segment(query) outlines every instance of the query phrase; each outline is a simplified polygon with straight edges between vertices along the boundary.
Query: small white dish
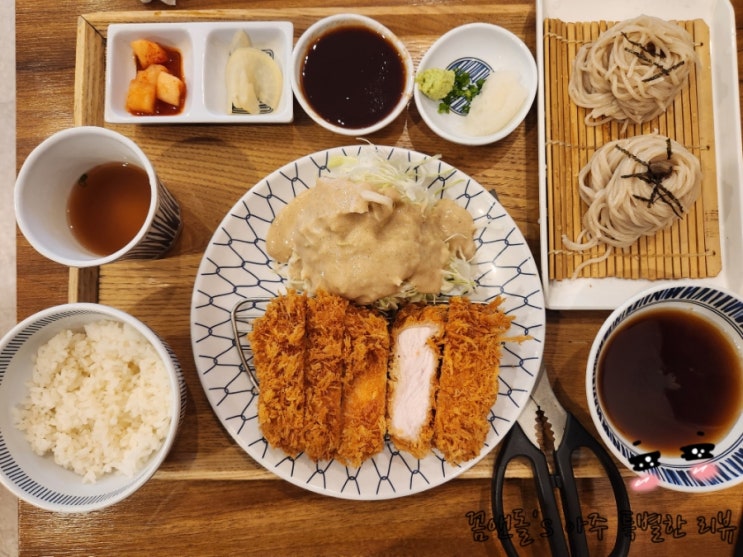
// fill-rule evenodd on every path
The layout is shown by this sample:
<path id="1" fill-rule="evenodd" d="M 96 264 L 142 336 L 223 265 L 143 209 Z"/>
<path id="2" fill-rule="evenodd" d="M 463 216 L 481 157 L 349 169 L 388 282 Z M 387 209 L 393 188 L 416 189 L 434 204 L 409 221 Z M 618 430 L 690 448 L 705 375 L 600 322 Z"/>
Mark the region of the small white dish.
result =
<path id="1" fill-rule="evenodd" d="M 426 69 L 435 68 L 448 69 L 461 68 L 467 70 L 473 81 L 501 71 L 508 71 L 517 74 L 519 83 L 526 89 L 526 98 L 510 120 L 500 130 L 488 135 L 471 135 L 465 130 L 464 115 L 454 110 L 443 114 L 438 112 L 440 101 L 432 99 L 423 94 L 417 84 L 414 91 L 414 99 L 420 115 L 432 131 L 446 140 L 463 145 L 486 145 L 500 140 L 508 135 L 523 121 L 530 109 L 536 95 L 538 77 L 535 59 L 523 41 L 511 32 L 497 25 L 486 23 L 470 23 L 452 29 L 436 40 L 421 59 L 416 76 Z"/>
<path id="2" fill-rule="evenodd" d="M 708 323 L 731 346 L 731 350 L 743 361 L 743 299 L 734 293 L 697 283 L 669 282 L 652 287 L 630 297 L 608 316 L 595 337 L 588 357 L 585 383 L 589 409 L 594 424 L 604 443 L 621 463 L 640 477 L 632 483 L 634 489 L 645 490 L 658 486 L 678 491 L 707 492 L 726 488 L 743 483 L 743 407 L 731 415 L 732 425 L 719 439 L 713 439 L 703 430 L 687 437 L 683 445 L 672 451 L 658 446 L 652 441 L 653 420 L 666 425 L 663 412 L 654 412 L 654 408 L 667 408 L 684 421 L 681 438 L 697 417 L 696 413 L 686 410 L 682 401 L 683 390 L 694 393 L 695 407 L 721 404 L 711 393 L 694 390 L 699 379 L 676 377 L 665 367 L 659 354 L 680 351 L 682 346 L 668 342 L 661 344 L 664 336 L 659 325 L 630 321 L 647 312 L 657 310 L 671 310 L 679 312 L 675 320 L 685 314 Z M 643 438 L 643 433 L 634 432 L 641 438 L 634 439 L 621 432 L 612 420 L 610 413 L 601 396 L 600 365 L 615 332 L 628 322 L 648 338 L 656 340 L 659 349 L 645 351 L 636 347 L 632 352 L 634 360 L 631 365 L 642 365 L 647 381 L 633 383 L 629 391 L 634 392 L 632 413 L 641 416 L 642 423 L 648 423 L 646 432 L 652 439 Z M 665 387 L 666 401 L 656 395 L 657 405 L 644 404 L 646 391 L 659 391 L 658 379 L 672 382 Z M 693 320 L 683 326 L 694 328 L 696 339 L 706 336 Z M 623 367 L 622 376 L 631 377 L 632 369 Z M 623 343 L 615 348 L 615 353 L 622 350 Z M 695 357 L 686 354 L 687 362 Z"/>
<path id="3" fill-rule="evenodd" d="M 174 443 L 185 413 L 187 398 L 186 384 L 175 353 L 151 328 L 133 316 L 113 307 L 92 303 L 71 303 L 47 308 L 25 319 L 10 330 L 0 341 L 0 483 L 17 497 L 41 509 L 62 513 L 85 513 L 99 510 L 120 502 L 141 488 L 155 473 L 166 458 Z M 33 375 L 35 358 L 39 348 L 64 330 L 81 331 L 86 325 L 102 320 L 122 323 L 132 327 L 151 345 L 162 362 L 167 373 L 169 386 L 168 405 L 169 424 L 163 442 L 131 476 L 117 471 L 107 473 L 94 482 L 85 482 L 82 476 L 56 463 L 51 453 L 41 456 L 34 451 L 25 434 L 16 425 L 14 411 L 27 398 Z M 131 338 L 127 337 L 118 348 L 126 343 L 131 346 Z"/>
<path id="4" fill-rule="evenodd" d="M 198 123 L 287 123 L 293 121 L 293 101 L 290 76 L 293 35 L 293 23 L 286 21 L 204 22 L 125 24 L 111 24 L 108 29 L 105 79 L 105 99 L 104 120 L 110 123 L 150 124 Z M 136 39 L 148 39 L 180 51 L 186 88 L 185 106 L 180 113 L 171 115 L 137 116 L 128 112 L 125 105 L 129 84 L 136 74 L 136 67 L 130 43 Z M 253 46 L 266 52 L 278 63 L 283 77 L 281 98 L 276 110 L 254 114 L 232 114 L 227 97 L 225 70 L 233 37 L 237 31 L 244 31 L 250 38 Z"/>
<path id="5" fill-rule="evenodd" d="M 343 135 L 358 137 L 368 135 L 385 127 L 395 120 L 407 107 L 413 94 L 414 80 L 414 68 L 412 58 L 403 42 L 389 29 L 373 18 L 353 13 L 341 13 L 322 18 L 310 26 L 299 38 L 294 48 L 292 59 L 291 83 L 294 94 L 304 111 L 319 125 L 332 132 Z M 389 112 L 379 120 L 366 126 L 342 126 L 323 117 L 312 105 L 305 94 L 302 84 L 302 77 L 308 50 L 318 39 L 335 30 L 355 27 L 364 27 L 378 34 L 391 44 L 400 56 L 404 71 L 402 91 L 399 99 Z M 343 79 L 343 72 L 339 72 L 339 79 Z M 356 56 L 356 51 L 349 54 Z"/>

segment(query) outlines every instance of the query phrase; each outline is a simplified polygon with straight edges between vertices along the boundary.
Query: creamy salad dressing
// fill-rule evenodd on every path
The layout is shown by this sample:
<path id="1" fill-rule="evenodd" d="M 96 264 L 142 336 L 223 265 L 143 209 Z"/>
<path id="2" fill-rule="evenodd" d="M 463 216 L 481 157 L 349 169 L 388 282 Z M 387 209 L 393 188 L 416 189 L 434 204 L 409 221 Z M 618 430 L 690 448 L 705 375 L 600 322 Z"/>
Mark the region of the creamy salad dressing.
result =
<path id="1" fill-rule="evenodd" d="M 438 294 L 442 290 L 443 270 L 456 253 L 468 260 L 476 252 L 473 239 L 474 224 L 470 214 L 451 200 L 442 200 L 432 207 L 426 207 L 401 200 L 395 188 L 378 186 L 341 179 L 320 178 L 315 186 L 300 194 L 277 215 L 267 234 L 267 252 L 280 263 L 288 263 L 289 279 L 305 284 L 309 293 L 321 289 L 363 304 L 372 303 L 382 298 L 397 294 L 407 283 L 423 294 Z"/>

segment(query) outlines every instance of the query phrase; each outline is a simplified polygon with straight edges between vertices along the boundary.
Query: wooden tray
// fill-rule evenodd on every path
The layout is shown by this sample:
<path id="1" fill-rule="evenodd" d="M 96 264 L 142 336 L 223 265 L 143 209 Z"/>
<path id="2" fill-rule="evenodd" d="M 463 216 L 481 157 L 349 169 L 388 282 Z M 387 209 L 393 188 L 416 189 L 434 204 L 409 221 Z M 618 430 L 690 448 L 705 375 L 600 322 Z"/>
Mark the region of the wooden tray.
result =
<path id="1" fill-rule="evenodd" d="M 597 148 L 612 140 L 656 132 L 674 139 L 691 151 L 700 161 L 703 175 L 702 194 L 689 212 L 669 228 L 652 237 L 644 237 L 626 250 L 615 250 L 607 260 L 586 266 L 578 272 L 578 277 L 614 277 L 632 279 L 674 279 L 715 277 L 721 269 L 720 229 L 718 219 L 717 187 L 710 51 L 709 28 L 701 19 L 679 22 L 692 36 L 700 63 L 698 68 L 692 69 L 688 83 L 665 113 L 642 125 L 630 124 L 624 131 L 617 121 L 593 127 L 585 124 L 586 109 L 576 105 L 568 95 L 568 81 L 576 53 L 582 45 L 593 41 L 613 24 L 605 21 L 575 23 L 552 19 L 544 20 L 545 83 L 550 84 L 545 88 L 548 208 L 549 214 L 549 279 L 561 280 L 574 277 L 575 270 L 583 261 L 600 256 L 605 250 L 603 244 L 580 254 L 563 248 L 562 236 L 575 240 L 582 227 L 582 217 L 586 206 L 578 194 L 577 174 L 586 165 Z"/>
<path id="2" fill-rule="evenodd" d="M 158 261 L 121 262 L 98 268 L 69 270 L 69 301 L 93 301 L 116 306 L 139 316 L 174 345 L 197 407 L 188 412 L 198 420 L 187 420 L 180 438 L 189 439 L 208 422 L 208 442 L 219 445 L 218 457 L 210 451 L 193 453 L 179 444 L 156 477 L 212 479 L 278 479 L 247 456 L 221 429 L 213 429 L 216 419 L 206 401 L 194 366 L 189 337 L 189 309 L 194 277 L 206 245 L 222 218 L 246 190 L 277 168 L 304 155 L 333 146 L 352 144 L 356 141 L 327 132 L 312 122 L 295 102 L 293 124 L 249 125 L 145 125 L 103 124 L 106 31 L 109 23 L 141 23 L 154 20 L 152 14 L 137 12 L 87 14 L 79 18 L 75 88 L 75 125 L 105 125 L 134 139 L 152 160 L 162 180 L 180 202 L 184 217 L 184 230 L 173 252 Z M 444 160 L 466 172 L 484 186 L 495 191 L 532 246 L 538 237 L 536 169 L 527 162 L 536 159 L 536 128 L 533 111 L 512 135 L 495 145 L 477 149 L 455 146 L 435 136 L 422 121 L 412 102 L 409 110 L 388 128 L 368 138 L 376 144 L 395 145 L 430 154 L 441 154 Z M 523 5 L 501 6 L 478 6 L 362 8 L 353 10 L 376 18 L 398 34 L 410 50 L 415 66 L 432 42 L 453 26 L 476 21 L 490 21 L 519 33 L 533 51 L 535 42 L 533 10 Z M 342 10 L 312 8 L 305 10 L 235 10 L 172 12 L 159 13 L 156 21 L 199 21 L 292 20 L 295 40 L 314 20 Z M 493 453 L 460 477 L 485 478 L 492 474 Z"/>

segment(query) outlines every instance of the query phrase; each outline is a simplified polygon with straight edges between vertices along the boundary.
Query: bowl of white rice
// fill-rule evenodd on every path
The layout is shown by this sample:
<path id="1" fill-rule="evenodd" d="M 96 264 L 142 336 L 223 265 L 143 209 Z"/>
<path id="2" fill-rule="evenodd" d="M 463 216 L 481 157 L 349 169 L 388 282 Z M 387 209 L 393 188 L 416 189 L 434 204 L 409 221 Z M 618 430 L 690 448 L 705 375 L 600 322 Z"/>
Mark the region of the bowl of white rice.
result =
<path id="1" fill-rule="evenodd" d="M 17 497 L 42 509 L 58 512 L 81 513 L 102 509 L 121 501 L 136 491 L 154 474 L 166 457 L 173 443 L 184 414 L 186 390 L 180 366 L 174 353 L 148 326 L 127 313 L 105 305 L 89 303 L 72 303 L 48 308 L 22 321 L 0 339 L 0 482 Z"/>

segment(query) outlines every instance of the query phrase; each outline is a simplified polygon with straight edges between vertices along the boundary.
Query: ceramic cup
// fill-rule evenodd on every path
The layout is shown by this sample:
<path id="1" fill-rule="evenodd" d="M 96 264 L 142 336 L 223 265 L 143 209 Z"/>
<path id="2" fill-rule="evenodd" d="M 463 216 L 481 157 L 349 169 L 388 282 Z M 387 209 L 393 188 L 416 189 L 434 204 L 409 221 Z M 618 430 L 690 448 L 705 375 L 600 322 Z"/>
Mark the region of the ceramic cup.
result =
<path id="1" fill-rule="evenodd" d="M 126 136 L 105 128 L 94 126 L 81 126 L 54 133 L 35 148 L 22 165 L 15 184 L 14 198 L 16 218 L 21 231 L 30 244 L 40 253 L 51 260 L 70 267 L 87 267 L 98 266 L 124 259 L 155 259 L 163 256 L 172 246 L 179 235 L 182 225 L 180 209 L 177 201 L 158 179 L 154 167 L 139 146 Z M 149 178 L 150 192 L 150 203 L 143 225 L 127 244 L 113 253 L 104 256 L 88 251 L 74 236 L 68 222 L 67 203 L 73 186 L 84 173 L 99 165 L 111 162 L 128 163 L 142 168 Z"/>

